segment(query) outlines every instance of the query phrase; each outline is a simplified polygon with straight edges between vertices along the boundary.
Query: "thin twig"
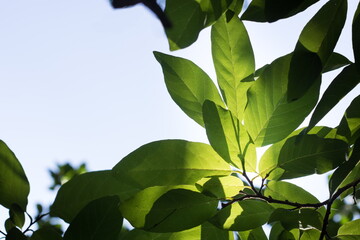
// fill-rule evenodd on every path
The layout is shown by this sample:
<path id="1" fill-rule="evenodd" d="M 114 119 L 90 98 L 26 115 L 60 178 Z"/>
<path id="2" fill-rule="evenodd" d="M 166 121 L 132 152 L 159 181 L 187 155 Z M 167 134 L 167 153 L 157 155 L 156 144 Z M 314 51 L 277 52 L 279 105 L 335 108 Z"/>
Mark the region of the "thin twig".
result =
<path id="1" fill-rule="evenodd" d="M 323 224 L 319 240 L 323 240 L 323 239 L 327 234 L 327 226 L 329 221 L 329 217 L 331 213 L 331 207 L 334 201 L 344 192 L 349 189 L 353 187 L 356 187 L 360 182 L 360 178 L 348 184 L 343 187 L 338 189 L 329 200 L 328 200 L 326 213 L 324 217 Z"/>
<path id="2" fill-rule="evenodd" d="M 5 237 L 6 235 L 6 233 L 5 233 L 0 230 L 0 233 L 4 235 Z"/>

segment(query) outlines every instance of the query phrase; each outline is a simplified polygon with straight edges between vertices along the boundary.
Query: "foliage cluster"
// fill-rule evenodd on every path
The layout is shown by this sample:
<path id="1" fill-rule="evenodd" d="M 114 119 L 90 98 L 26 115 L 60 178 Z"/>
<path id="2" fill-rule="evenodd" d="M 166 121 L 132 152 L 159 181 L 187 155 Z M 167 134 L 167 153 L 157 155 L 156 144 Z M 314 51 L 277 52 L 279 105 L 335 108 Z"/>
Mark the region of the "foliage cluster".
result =
<path id="1" fill-rule="evenodd" d="M 163 140 L 143 145 L 122 159 L 113 169 L 86 173 L 76 176 L 60 187 L 50 212 L 52 216 L 59 217 L 70 224 L 63 235 L 49 227 L 42 227 L 28 237 L 29 229 L 21 230 L 24 224 L 29 186 L 25 173 L 16 157 L 4 142 L 0 142 L 0 204 L 9 209 L 10 217 L 5 223 L 6 233 L 2 232 L 7 239 L 63 239 L 67 240 L 98 239 L 108 240 L 121 239 L 216 239 L 220 240 L 241 239 L 268 239 L 262 227 L 265 223 L 271 225 L 270 240 L 275 239 L 360 239 L 360 220 L 336 208 L 341 206 L 347 196 L 353 196 L 354 202 L 360 195 L 360 96 L 356 97 L 345 111 L 342 120 L 336 128 L 317 126 L 318 122 L 334 107 L 339 100 L 350 92 L 360 81 L 360 3 L 352 20 L 352 41 L 355 62 L 334 51 L 346 19 L 347 9 L 347 0 L 328 0 L 303 29 L 293 52 L 280 57 L 262 68 L 256 70 L 252 46 L 243 21 L 272 22 L 295 15 L 317 2 L 317 0 L 253 0 L 242 15 L 238 17 L 242 9 L 243 0 L 167 0 L 165 12 L 174 26 L 166 31 L 172 51 L 192 44 L 202 29 L 211 25 L 212 54 L 220 92 L 208 75 L 191 61 L 157 52 L 153 53 L 163 69 L 166 86 L 172 98 L 185 113 L 205 129 L 210 144 L 178 140 Z M 284 180 L 316 174 L 327 173 L 334 170 L 329 180 L 329 198 L 322 203 L 310 193 L 299 187 Z M 319 101 L 319 92 L 322 74 L 339 68 L 343 68 L 331 83 Z M 135 228 L 128 232 L 122 232 L 123 219 L 129 221 Z M 270 146 L 257 162 L 256 147 Z M 307 128 L 297 129 L 304 119 L 313 111 Z M 349 216 L 337 221 L 335 216 Z M 260 185 L 255 185 L 255 179 L 260 179 Z"/>

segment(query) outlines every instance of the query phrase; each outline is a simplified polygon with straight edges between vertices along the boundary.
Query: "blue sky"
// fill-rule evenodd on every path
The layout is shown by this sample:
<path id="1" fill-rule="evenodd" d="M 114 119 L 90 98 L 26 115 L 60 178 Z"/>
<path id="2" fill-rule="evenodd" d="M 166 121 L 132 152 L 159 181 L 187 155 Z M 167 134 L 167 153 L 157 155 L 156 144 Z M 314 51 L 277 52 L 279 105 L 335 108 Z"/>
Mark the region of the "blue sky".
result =
<path id="1" fill-rule="evenodd" d="M 160 24 L 156 18 L 141 5 L 123 10 L 114 11 L 106 0 L 47 1 L 43 0 L 10 0 L 2 3 L 0 9 L 0 104 L 1 113 L 0 124 L 1 139 L 5 141 L 15 153 L 25 169 L 31 185 L 30 206 L 38 202 L 52 202 L 53 196 L 47 190 L 51 181 L 46 169 L 54 167 L 56 162 L 70 161 L 76 165 L 86 160 L 90 170 L 109 169 L 129 153 L 144 144 L 161 139 L 183 139 L 206 142 L 205 131 L 182 112 L 171 99 L 164 84 L 161 68 L 152 55 L 152 51 L 168 52 L 167 40 Z M 246 23 L 252 41 L 258 68 L 276 58 L 293 50 L 301 29 L 324 1 L 294 18 L 273 24 Z M 209 28 L 200 34 L 199 41 L 187 49 L 172 53 L 191 59 L 202 68 L 215 80 L 210 49 Z M 349 23 L 353 19 L 348 19 L 347 26 L 336 49 L 352 60 Z M 344 109 L 350 103 L 351 97 L 341 103 L 323 123 L 330 126 L 336 126 Z M 351 16 L 356 6 L 356 1 L 349 1 Z M 335 74 L 326 74 L 324 83 L 333 78 Z M 352 97 L 360 94 L 360 87 L 352 92 Z M 0 218 L 4 210 L 0 209 Z"/>

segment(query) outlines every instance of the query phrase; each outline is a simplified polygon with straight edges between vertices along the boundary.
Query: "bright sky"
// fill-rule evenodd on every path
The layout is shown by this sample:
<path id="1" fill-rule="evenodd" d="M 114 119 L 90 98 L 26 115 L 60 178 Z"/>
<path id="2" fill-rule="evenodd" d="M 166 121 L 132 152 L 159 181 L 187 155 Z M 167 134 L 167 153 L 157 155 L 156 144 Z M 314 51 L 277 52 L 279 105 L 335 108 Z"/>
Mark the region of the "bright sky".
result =
<path id="1" fill-rule="evenodd" d="M 47 190 L 51 182 L 47 169 L 54 168 L 55 164 L 70 161 L 76 166 L 85 160 L 91 170 L 109 169 L 130 152 L 148 142 L 163 139 L 182 139 L 206 142 L 205 131 L 182 112 L 171 99 L 164 84 L 161 68 L 152 55 L 152 51 L 168 52 L 167 40 L 159 21 L 141 5 L 123 10 L 114 11 L 106 0 L 66 0 L 60 1 L 30 0 L 11 0 L 0 3 L 0 107 L 1 111 L 0 126 L 0 139 L 4 140 L 15 153 L 25 169 L 31 185 L 30 208 L 37 202 L 48 203 L 54 198 Z M 320 2 L 305 14 L 301 14 L 294 18 L 274 24 L 262 24 L 246 23 L 253 44 L 258 68 L 276 58 L 293 50 L 302 27 L 324 1 Z M 201 33 L 199 41 L 189 48 L 172 54 L 189 58 L 199 65 L 215 80 L 210 49 L 209 28 Z M 350 24 L 353 19 L 348 19 L 348 24 L 337 50 L 353 60 L 350 42 Z M 324 124 L 336 126 L 345 108 L 351 102 L 351 97 L 337 108 Z M 349 1 L 351 17 L 358 1 Z M 360 94 L 360 87 L 353 91 L 352 97 Z M 6 211 L 1 210 L 0 221 L 3 217 Z M 330 79 L 335 75 L 326 74 Z M 315 188 L 314 195 L 319 196 Z"/>

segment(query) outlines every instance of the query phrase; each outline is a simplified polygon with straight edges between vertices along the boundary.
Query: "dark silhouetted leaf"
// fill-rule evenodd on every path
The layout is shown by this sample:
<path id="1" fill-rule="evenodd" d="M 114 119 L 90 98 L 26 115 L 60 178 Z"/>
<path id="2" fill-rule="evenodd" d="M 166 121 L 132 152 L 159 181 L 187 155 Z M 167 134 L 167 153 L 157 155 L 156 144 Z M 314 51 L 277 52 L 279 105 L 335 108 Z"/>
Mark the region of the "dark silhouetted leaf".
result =
<path id="1" fill-rule="evenodd" d="M 109 197 L 104 197 L 93 201 L 84 207 L 74 219 L 66 231 L 64 235 L 64 240 L 112 240 L 116 239 L 120 232 L 122 226 L 123 218 L 119 210 L 119 198 L 116 196 Z"/>
<path id="2" fill-rule="evenodd" d="M 288 88 L 288 100 L 291 101 L 298 99 L 305 95 L 318 79 L 335 46 L 337 42 L 345 22 L 347 10 L 347 0 L 329 0 L 308 23 L 304 28 L 300 36 L 293 55 L 290 66 Z"/>
<path id="3" fill-rule="evenodd" d="M 318 104 L 315 109 L 310 121 L 308 129 L 309 129 L 316 125 L 335 105 L 354 88 L 357 86 L 360 81 L 360 73 L 358 73 L 354 64 L 352 64 L 343 69 L 343 70 L 332 82 L 328 88 L 327 88 Z"/>
<path id="4" fill-rule="evenodd" d="M 20 229 L 24 226 L 25 220 L 25 215 L 24 211 L 20 206 L 16 204 L 12 204 L 10 209 L 9 212 L 10 218 L 14 224 L 20 228 Z"/>
<path id="5" fill-rule="evenodd" d="M 329 186 L 330 194 L 332 195 L 341 184 L 348 177 L 350 173 L 354 170 L 356 171 L 355 166 L 359 163 L 360 159 L 360 139 L 359 139 L 355 142 L 352 153 L 348 161 L 345 162 L 338 168 L 336 170 L 332 175 L 329 182 Z M 348 183 L 351 181 L 347 181 Z M 351 179 L 354 180 L 356 179 Z"/>
<path id="6" fill-rule="evenodd" d="M 202 115 L 202 106 L 205 100 L 210 100 L 223 107 L 224 105 L 215 85 L 207 74 L 195 64 L 190 61 L 185 59 L 164 54 L 157 52 L 153 52 L 156 58 L 162 67 L 167 88 L 172 98 L 185 113 L 191 118 L 202 126 L 204 126 Z"/>
<path id="7" fill-rule="evenodd" d="M 60 233 L 55 229 L 51 227 L 42 227 L 34 232 L 31 237 L 30 240 L 61 240 L 63 239 Z"/>
<path id="8" fill-rule="evenodd" d="M 12 228 L 7 234 L 5 240 L 27 240 L 27 237 L 17 228 Z"/>
<path id="9" fill-rule="evenodd" d="M 353 49 L 355 60 L 355 64 L 357 65 L 357 69 L 359 73 L 360 71 L 360 2 L 357 7 L 357 9 L 355 13 L 352 25 L 352 39 Z"/>
<path id="10" fill-rule="evenodd" d="M 27 199 L 30 189 L 28 180 L 22 167 L 15 155 L 4 142 L 0 140 L 0 204 L 7 208 L 11 208 L 12 204 L 17 204 L 25 212 L 28 200 Z"/>
<path id="11" fill-rule="evenodd" d="M 323 68 L 322 73 L 325 73 L 343 67 L 352 63 L 349 59 L 339 53 L 333 52 L 328 59 L 324 67 Z"/>
<path id="12" fill-rule="evenodd" d="M 259 227 L 252 230 L 240 232 L 238 232 L 239 238 L 239 240 L 266 240 L 268 239 L 262 227 Z"/>
<path id="13" fill-rule="evenodd" d="M 343 118 L 340 123 L 338 127 L 338 134 L 343 136 L 346 137 L 350 145 L 354 143 L 356 139 L 360 137 L 360 96 L 357 96 L 351 103 L 348 108 L 347 108 Z"/>
<path id="14" fill-rule="evenodd" d="M 176 50 L 187 47 L 196 41 L 200 32 L 205 26 L 205 18 L 206 14 L 202 10 L 200 5 L 197 1 L 193 0 L 167 0 L 166 3 L 165 13 L 168 17 L 172 24 L 171 28 L 166 29 L 166 34 L 169 42 L 170 50 Z"/>
<path id="15" fill-rule="evenodd" d="M 304 10 L 319 0 L 290 0 L 292 1 L 286 0 L 253 0 L 248 7 L 242 16 L 242 20 L 248 20 L 258 22 L 273 22 L 285 18 L 292 16 Z"/>

